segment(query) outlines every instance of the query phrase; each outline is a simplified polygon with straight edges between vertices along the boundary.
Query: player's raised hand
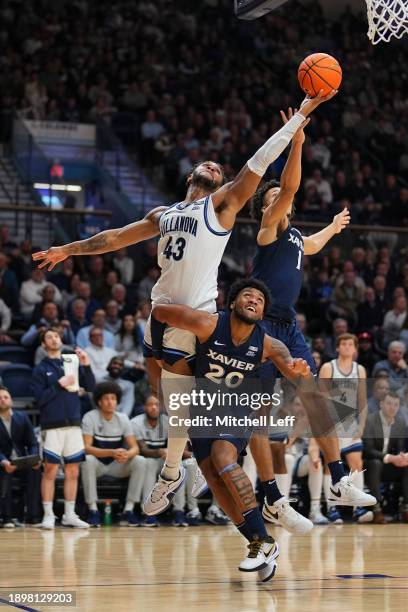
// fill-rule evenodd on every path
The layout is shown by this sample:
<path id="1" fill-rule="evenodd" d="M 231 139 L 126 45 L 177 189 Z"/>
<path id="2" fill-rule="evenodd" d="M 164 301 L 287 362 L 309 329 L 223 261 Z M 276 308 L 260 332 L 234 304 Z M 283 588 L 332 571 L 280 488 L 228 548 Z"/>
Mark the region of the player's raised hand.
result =
<path id="1" fill-rule="evenodd" d="M 310 121 L 308 117 L 302 124 L 293 137 L 292 143 L 304 144 L 305 138 L 304 129 Z M 286 114 L 282 109 L 280 112 L 283 123 L 285 124 L 291 119 L 298 109 L 296 107 L 293 111 L 292 107 L 289 107 Z"/>
<path id="2" fill-rule="evenodd" d="M 307 362 L 303 359 L 299 358 L 294 358 L 292 364 L 288 365 L 294 375 L 299 376 L 306 377 L 310 376 L 310 367 Z"/>
<path id="3" fill-rule="evenodd" d="M 334 229 L 335 233 L 340 233 L 350 222 L 350 213 L 348 209 L 344 208 L 341 212 L 334 217 L 332 222 Z"/>
<path id="4" fill-rule="evenodd" d="M 323 90 L 320 90 L 318 94 L 313 98 L 308 95 L 304 98 L 300 108 L 301 113 L 306 117 L 316 108 L 322 103 L 331 100 L 338 92 L 338 90 L 333 89 L 326 95 L 323 94 Z"/>
<path id="5" fill-rule="evenodd" d="M 40 251 L 32 254 L 32 260 L 41 262 L 38 267 L 41 269 L 48 266 L 48 271 L 52 271 L 58 263 L 65 260 L 69 256 L 64 252 L 63 247 L 52 247 L 45 251 Z"/>

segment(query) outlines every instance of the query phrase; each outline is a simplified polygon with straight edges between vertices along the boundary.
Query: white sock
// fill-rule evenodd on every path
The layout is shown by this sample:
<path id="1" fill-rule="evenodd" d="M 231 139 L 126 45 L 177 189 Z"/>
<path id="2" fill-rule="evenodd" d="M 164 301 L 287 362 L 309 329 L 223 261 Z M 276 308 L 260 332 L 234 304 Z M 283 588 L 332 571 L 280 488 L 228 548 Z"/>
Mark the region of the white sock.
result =
<path id="1" fill-rule="evenodd" d="M 75 501 L 70 501 L 64 500 L 64 513 L 66 517 L 75 514 Z"/>
<path id="2" fill-rule="evenodd" d="M 188 438 L 187 427 L 177 426 L 169 424 L 168 433 L 167 456 L 161 474 L 165 478 L 172 480 L 176 480 L 179 476 L 182 457 Z M 163 399 L 166 410 L 169 415 L 174 415 L 183 418 L 189 417 L 189 406 L 177 406 L 173 405 L 171 408 L 177 408 L 177 410 L 170 409 L 169 396 L 177 394 L 190 393 L 195 381 L 194 376 L 185 376 L 162 370 L 161 377 L 161 383 L 163 394 Z"/>
<path id="3" fill-rule="evenodd" d="M 275 474 L 275 479 L 280 492 L 287 498 L 289 497 L 289 493 L 291 484 L 291 476 L 288 474 Z"/>
<path id="4" fill-rule="evenodd" d="M 329 499 L 330 495 L 331 479 L 331 475 L 329 474 L 324 474 L 323 479 L 323 487 L 326 501 L 328 508 L 330 505 Z"/>
<path id="5" fill-rule="evenodd" d="M 44 517 L 47 516 L 53 516 L 53 502 L 44 502 L 42 503 L 44 512 Z"/>
<path id="6" fill-rule="evenodd" d="M 97 504 L 98 503 L 94 502 L 90 504 L 89 505 L 89 510 L 92 511 L 96 511 L 98 510 L 97 505 Z"/>
<path id="7" fill-rule="evenodd" d="M 124 508 L 124 512 L 133 512 L 134 508 L 134 506 L 135 502 L 131 501 L 126 501 L 125 507 Z"/>
<path id="8" fill-rule="evenodd" d="M 311 510 L 315 511 L 320 509 L 320 502 L 322 489 L 323 479 L 323 474 L 321 469 L 316 470 L 310 467 L 308 477 L 308 485 L 311 501 Z M 317 508 L 312 508 L 314 502 L 317 502 Z"/>

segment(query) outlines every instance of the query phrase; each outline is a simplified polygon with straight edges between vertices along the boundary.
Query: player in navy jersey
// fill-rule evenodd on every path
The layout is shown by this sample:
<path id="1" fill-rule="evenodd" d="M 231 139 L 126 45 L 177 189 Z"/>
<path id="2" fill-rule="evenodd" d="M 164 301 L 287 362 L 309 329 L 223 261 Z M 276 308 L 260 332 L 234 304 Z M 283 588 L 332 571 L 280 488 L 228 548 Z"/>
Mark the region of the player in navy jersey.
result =
<path id="1" fill-rule="evenodd" d="M 267 285 L 272 297 L 271 304 L 266 313 L 264 323 L 266 332 L 286 344 L 292 356 L 304 359 L 309 365 L 312 373 L 316 375 L 316 367 L 310 350 L 297 325 L 295 306 L 301 287 L 304 255 L 312 255 L 318 253 L 333 236 L 339 233 L 349 224 L 350 216 L 347 208 L 335 216 L 332 223 L 319 232 L 305 238 L 291 223 L 294 197 L 300 186 L 302 147 L 305 139 L 304 130 L 300 129 L 293 138 L 290 152 L 279 183 L 271 180 L 258 189 L 253 199 L 251 212 L 253 217 L 261 223 L 257 238 L 257 249 L 253 263 L 253 276 Z M 312 427 L 317 428 L 316 438 L 323 452 L 331 474 L 333 488 L 342 505 L 363 506 L 374 504 L 373 498 L 358 490 L 346 475 L 340 459 L 339 446 L 323 400 L 311 392 L 307 397 L 302 397 Z M 262 482 L 268 482 L 275 477 L 273 470 L 270 448 L 264 436 L 254 435 L 251 440 L 251 449 Z M 267 388 L 272 388 L 278 373 L 273 363 L 263 366 L 261 376 Z M 275 522 L 268 494 L 266 490 L 266 500 L 263 513 L 265 519 Z M 290 109 L 288 117 L 281 111 L 283 122 L 290 120 L 292 113 Z M 318 435 L 319 432 L 329 431 L 331 435 Z"/>
<path id="2" fill-rule="evenodd" d="M 154 307 L 152 313 L 153 349 L 157 358 L 161 357 L 164 326 L 168 325 L 193 332 L 197 339 L 195 374 L 197 382 L 197 392 L 204 390 L 213 397 L 209 404 L 200 400 L 200 404 L 190 408 L 190 416 L 207 418 L 206 422 L 199 422 L 188 429 L 195 456 L 219 504 L 249 543 L 249 555 L 239 566 L 240 571 L 260 571 L 260 580 L 267 581 L 274 575 L 279 549 L 267 532 L 249 479 L 238 463 L 238 457 L 245 449 L 252 431 L 251 425 L 254 412 L 248 405 L 241 406 L 243 389 L 253 399 L 250 391 L 259 390 L 259 383 L 248 387 L 245 383 L 257 377 L 261 364 L 271 360 L 287 378 L 310 377 L 310 368 L 303 359 L 293 359 L 285 345 L 267 335 L 261 323 L 269 299 L 268 290 L 263 283 L 254 279 L 244 279 L 235 283 L 231 288 L 228 300 L 228 312 L 213 314 L 179 305 L 159 305 Z M 237 417 L 248 422 L 238 425 L 238 432 L 227 422 L 216 425 L 220 414 L 223 420 L 228 414 L 233 419 Z M 238 399 L 226 411 L 224 399 L 232 393 L 240 394 Z M 312 522 L 298 514 L 298 522 L 303 522 L 304 532 L 312 528 Z"/>

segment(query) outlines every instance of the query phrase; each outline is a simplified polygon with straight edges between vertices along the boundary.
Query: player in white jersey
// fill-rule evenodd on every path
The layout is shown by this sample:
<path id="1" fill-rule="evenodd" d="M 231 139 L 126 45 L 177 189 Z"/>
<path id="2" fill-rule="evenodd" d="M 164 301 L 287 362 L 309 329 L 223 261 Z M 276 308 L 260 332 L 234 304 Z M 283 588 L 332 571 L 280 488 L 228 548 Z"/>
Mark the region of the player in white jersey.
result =
<path id="1" fill-rule="evenodd" d="M 356 486 L 363 491 L 364 485 L 362 451 L 363 451 L 362 434 L 364 430 L 367 414 L 366 369 L 354 360 L 358 347 L 358 341 L 355 335 L 347 333 L 339 335 L 336 345 L 338 354 L 337 358 L 324 364 L 320 369 L 319 378 L 332 380 L 329 384 L 330 396 L 344 407 L 350 407 L 350 416 L 341 416 L 335 428 L 339 438 L 339 445 L 343 461 L 347 464 L 351 472 L 355 474 Z M 338 523 L 340 516 L 331 500 L 333 496 L 330 490 L 330 477 L 326 472 L 325 477 L 325 492 L 328 503 L 328 516 L 330 521 Z M 370 522 L 373 518 L 373 513 L 360 507 L 354 507 L 353 519 L 359 522 Z"/>
<path id="2" fill-rule="evenodd" d="M 182 304 L 215 313 L 215 299 L 217 292 L 217 271 L 237 214 L 254 194 L 263 176 L 272 162 L 282 153 L 298 129 L 302 128 L 308 116 L 319 104 L 332 98 L 337 92 L 333 90 L 328 96 L 319 95 L 312 99 L 306 98 L 298 112 L 251 157 L 232 182 L 226 183 L 222 168 L 218 163 L 208 161 L 199 164 L 188 178 L 188 188 L 185 200 L 170 207 L 160 207 L 153 210 L 142 220 L 118 229 L 106 230 L 86 240 L 79 241 L 35 253 L 33 259 L 41 262 L 40 266 L 52 270 L 57 263 L 73 255 L 86 255 L 106 253 L 152 238 L 160 234 L 159 249 L 159 262 L 162 267 L 162 274 L 152 291 L 153 304 L 168 303 Z M 195 338 L 193 334 L 167 327 L 164 337 L 163 368 L 161 372 L 152 355 L 148 352 L 151 345 L 151 328 L 149 320 L 145 332 L 145 343 L 150 382 L 154 390 L 161 374 L 162 385 L 187 392 L 194 381 L 189 363 L 195 353 Z M 180 463 L 188 433 L 179 428 L 173 432 L 170 428 L 166 462 L 158 482 L 145 504 L 145 513 L 157 514 L 167 508 L 176 490 L 182 485 L 185 475 Z M 167 407 L 166 390 L 163 391 L 164 401 Z"/>

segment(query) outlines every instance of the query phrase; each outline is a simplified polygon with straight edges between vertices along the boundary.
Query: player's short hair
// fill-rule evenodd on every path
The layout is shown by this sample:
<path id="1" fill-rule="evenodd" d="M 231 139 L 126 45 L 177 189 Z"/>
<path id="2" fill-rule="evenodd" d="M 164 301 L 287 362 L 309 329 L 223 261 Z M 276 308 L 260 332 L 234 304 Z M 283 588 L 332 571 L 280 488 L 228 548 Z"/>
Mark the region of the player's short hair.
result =
<path id="1" fill-rule="evenodd" d="M 273 188 L 280 187 L 280 183 L 275 180 L 270 180 L 263 183 L 257 190 L 252 199 L 250 210 L 250 216 L 254 219 L 260 222 L 262 218 L 262 209 L 264 205 L 264 198 L 267 192 Z"/>
<path id="2" fill-rule="evenodd" d="M 391 398 L 400 400 L 401 399 L 399 395 L 394 391 L 392 390 L 388 390 L 385 395 L 383 401 L 384 401 L 386 397 L 391 397 Z"/>
<path id="3" fill-rule="evenodd" d="M 358 349 L 358 340 L 356 336 L 356 335 L 349 333 L 343 333 L 345 334 L 341 334 L 337 337 L 336 344 L 337 349 L 340 345 L 342 341 L 351 340 L 353 340 L 356 349 L 357 347 Z"/>
<path id="4" fill-rule="evenodd" d="M 40 344 L 43 344 L 45 340 L 47 333 L 51 332 L 55 332 L 60 336 L 61 336 L 60 331 L 61 330 L 54 326 L 53 326 L 46 329 L 44 331 L 40 332 L 39 339 Z"/>
<path id="5" fill-rule="evenodd" d="M 269 305 L 271 301 L 271 296 L 268 288 L 265 283 L 257 279 L 253 278 L 248 278 L 244 279 L 240 279 L 234 282 L 231 287 L 227 299 L 227 309 L 230 309 L 231 305 L 236 299 L 240 292 L 247 288 L 253 288 L 259 290 L 264 296 L 265 301 L 264 312 L 268 310 Z"/>
<path id="6" fill-rule="evenodd" d="M 108 381 L 97 384 L 93 393 L 93 398 L 94 402 L 98 407 L 100 399 L 105 395 L 112 394 L 116 395 L 117 403 L 119 404 L 121 400 L 122 396 L 122 391 L 120 387 L 117 383 Z"/>
<path id="7" fill-rule="evenodd" d="M 222 180 L 221 186 L 228 182 L 228 178 L 226 175 L 224 167 L 220 162 L 211 160 L 203 160 L 201 161 L 196 163 L 191 170 L 187 176 L 186 179 L 187 186 L 190 184 L 191 178 L 195 170 L 201 165 L 205 163 L 213 163 L 217 164 L 221 172 Z"/>

